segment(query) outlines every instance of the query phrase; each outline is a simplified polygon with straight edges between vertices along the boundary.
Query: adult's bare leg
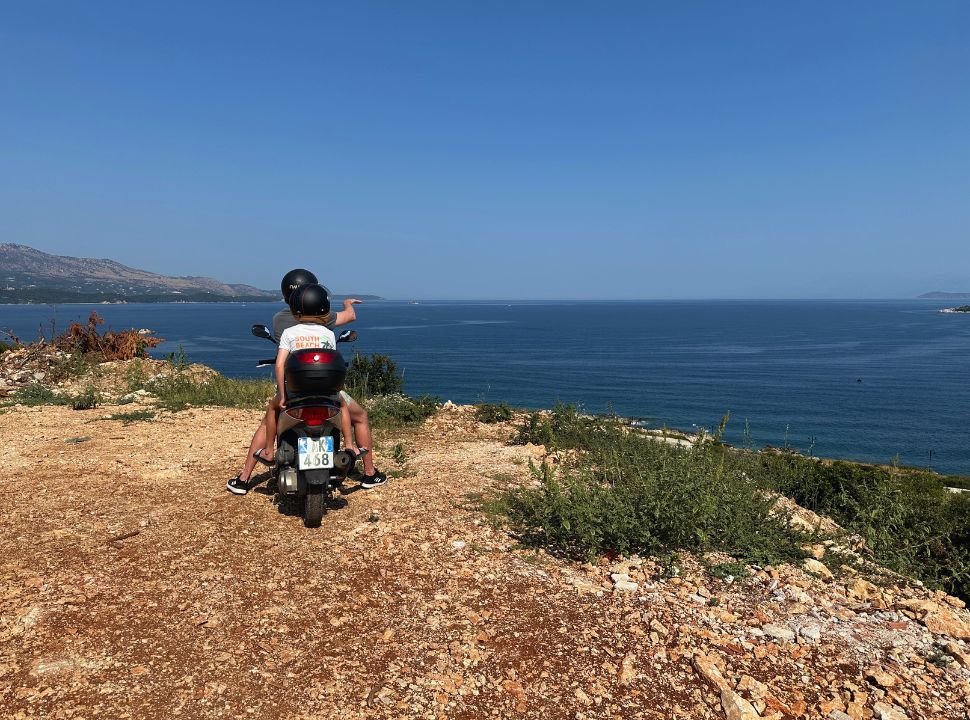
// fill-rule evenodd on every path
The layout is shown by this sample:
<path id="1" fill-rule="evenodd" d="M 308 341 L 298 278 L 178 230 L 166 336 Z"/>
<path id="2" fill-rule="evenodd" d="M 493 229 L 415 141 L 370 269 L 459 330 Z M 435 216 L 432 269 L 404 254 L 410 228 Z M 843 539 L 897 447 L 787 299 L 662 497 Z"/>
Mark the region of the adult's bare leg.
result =
<path id="1" fill-rule="evenodd" d="M 365 475 L 371 476 L 375 473 L 373 440 L 366 409 L 354 400 L 352 400 L 346 404 L 350 412 L 350 420 L 354 430 L 355 444 L 358 448 L 363 447 L 369 450 L 362 460 Z"/>
<path id="2" fill-rule="evenodd" d="M 247 454 L 243 469 L 240 474 L 240 479 L 245 482 L 249 482 L 257 461 L 254 456 L 256 452 L 264 447 L 266 442 L 266 426 L 264 417 L 261 421 L 252 438 Z"/>

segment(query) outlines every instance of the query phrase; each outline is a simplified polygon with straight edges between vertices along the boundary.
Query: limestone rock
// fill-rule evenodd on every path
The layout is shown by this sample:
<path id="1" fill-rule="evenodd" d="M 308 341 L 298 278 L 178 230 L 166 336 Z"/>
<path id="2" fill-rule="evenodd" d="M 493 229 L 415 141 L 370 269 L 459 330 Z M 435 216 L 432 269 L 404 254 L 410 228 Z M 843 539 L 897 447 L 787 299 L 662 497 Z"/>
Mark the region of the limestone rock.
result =
<path id="1" fill-rule="evenodd" d="M 615 590 L 623 592 L 635 592 L 639 587 L 637 583 L 632 581 L 629 575 L 625 573 L 613 573 L 611 576 Z"/>
<path id="2" fill-rule="evenodd" d="M 878 720 L 907 720 L 908 716 L 904 711 L 895 705 L 891 705 L 881 702 L 876 702 L 873 707 L 874 715 Z"/>
<path id="3" fill-rule="evenodd" d="M 829 580 L 833 579 L 833 575 L 826 565 L 819 561 L 813 558 L 808 558 L 803 561 L 803 566 L 805 570 L 824 579 Z"/>
<path id="4" fill-rule="evenodd" d="M 865 673 L 866 679 L 871 681 L 883 688 L 889 688 L 895 685 L 898 679 L 895 676 L 879 666 L 871 666 Z"/>
<path id="5" fill-rule="evenodd" d="M 962 667 L 970 669 L 970 653 L 961 649 L 957 643 L 951 641 L 946 644 L 945 651 L 959 663 Z"/>
<path id="6" fill-rule="evenodd" d="M 878 596 L 879 592 L 878 588 L 873 584 L 861 578 L 857 578 L 846 586 L 846 592 L 848 597 L 858 600 L 862 602 L 866 602 Z"/>
<path id="7" fill-rule="evenodd" d="M 630 685 L 636 677 L 636 673 L 634 661 L 634 657 L 632 653 L 627 653 L 622 660 L 618 677 L 620 684 L 624 686 Z"/>
<path id="8" fill-rule="evenodd" d="M 765 625 L 761 628 L 764 633 L 772 638 L 791 643 L 795 642 L 795 633 L 789 628 L 779 625 L 770 623 Z"/>
<path id="9" fill-rule="evenodd" d="M 721 703 L 727 720 L 756 720 L 761 717 L 752 705 L 735 692 L 726 687 L 721 690 Z"/>

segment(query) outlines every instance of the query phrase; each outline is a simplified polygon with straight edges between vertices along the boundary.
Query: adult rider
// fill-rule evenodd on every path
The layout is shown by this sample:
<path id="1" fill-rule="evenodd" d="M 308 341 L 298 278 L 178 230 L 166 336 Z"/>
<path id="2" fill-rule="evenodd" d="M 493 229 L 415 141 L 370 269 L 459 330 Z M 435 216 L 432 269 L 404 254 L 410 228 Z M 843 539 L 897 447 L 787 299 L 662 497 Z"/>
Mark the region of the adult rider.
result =
<path id="1" fill-rule="evenodd" d="M 387 483 L 387 476 L 374 466 L 372 435 L 367 411 L 348 394 L 342 390 L 343 398 L 349 411 L 355 438 L 345 438 L 349 447 L 369 451 L 363 455 L 364 476 L 361 480 L 361 487 L 368 489 Z M 262 450 L 266 444 L 266 426 L 264 418 L 254 433 L 242 471 L 226 483 L 227 490 L 240 496 L 248 492 L 250 479 L 257 462 L 272 466 L 272 459 L 263 457 Z M 306 269 L 294 269 L 285 274 L 281 282 L 282 301 L 287 302 L 291 292 L 302 285 L 319 282 L 314 274 Z M 356 318 L 354 306 L 361 303 L 358 299 L 349 298 L 344 300 L 344 309 L 336 313 L 332 322 L 326 325 L 330 329 L 353 322 Z M 287 306 L 273 316 L 273 334 L 279 338 L 284 330 L 298 324 Z"/>

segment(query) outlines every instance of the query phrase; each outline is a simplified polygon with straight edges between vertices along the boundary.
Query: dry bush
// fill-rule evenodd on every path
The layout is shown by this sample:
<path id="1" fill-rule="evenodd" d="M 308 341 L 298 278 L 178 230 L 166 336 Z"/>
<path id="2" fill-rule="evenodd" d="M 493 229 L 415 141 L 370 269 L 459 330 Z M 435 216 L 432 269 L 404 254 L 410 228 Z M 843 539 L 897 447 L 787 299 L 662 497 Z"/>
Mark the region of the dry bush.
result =
<path id="1" fill-rule="evenodd" d="M 53 339 L 52 345 L 64 351 L 85 355 L 97 353 L 103 361 L 125 360 L 148 357 L 148 350 L 162 343 L 164 339 L 148 335 L 143 335 L 133 329 L 117 332 L 109 331 L 100 334 L 97 328 L 105 322 L 96 312 L 92 311 L 85 326 L 77 322 L 72 323 L 65 332 Z"/>

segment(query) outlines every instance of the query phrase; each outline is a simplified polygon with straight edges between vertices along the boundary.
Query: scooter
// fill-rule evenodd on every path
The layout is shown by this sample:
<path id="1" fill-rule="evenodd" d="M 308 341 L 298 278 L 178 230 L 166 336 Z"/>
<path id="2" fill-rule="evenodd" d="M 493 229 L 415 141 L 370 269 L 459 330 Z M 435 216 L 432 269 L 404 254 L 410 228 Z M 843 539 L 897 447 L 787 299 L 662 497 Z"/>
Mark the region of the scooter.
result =
<path id="1" fill-rule="evenodd" d="M 319 527 L 334 491 L 351 470 L 359 457 L 349 450 L 340 450 L 341 435 L 337 419 L 341 410 L 339 393 L 343 386 L 348 364 L 337 350 L 326 349 L 305 349 L 291 352 L 285 364 L 286 406 L 280 413 L 277 429 L 275 461 L 271 469 L 277 488 L 276 500 L 279 504 L 298 503 L 306 528 Z M 252 325 L 252 334 L 278 344 L 277 340 L 265 325 Z M 345 330 L 337 338 L 337 343 L 352 342 L 358 338 L 354 330 Z M 258 362 L 257 367 L 276 365 L 274 358 Z"/>

